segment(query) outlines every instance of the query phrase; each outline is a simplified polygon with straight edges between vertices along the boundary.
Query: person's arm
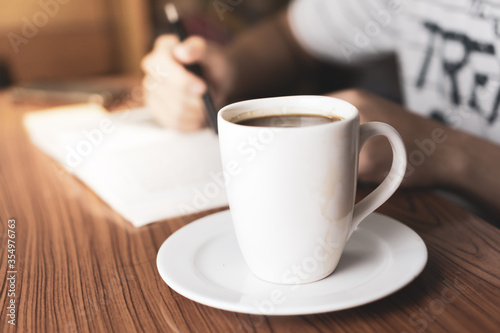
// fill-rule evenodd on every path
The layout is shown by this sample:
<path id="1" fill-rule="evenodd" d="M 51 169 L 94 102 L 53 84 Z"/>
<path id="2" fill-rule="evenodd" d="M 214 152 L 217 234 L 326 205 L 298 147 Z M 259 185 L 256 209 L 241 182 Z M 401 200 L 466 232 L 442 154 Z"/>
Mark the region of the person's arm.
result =
<path id="1" fill-rule="evenodd" d="M 444 180 L 447 187 L 457 190 L 478 203 L 483 205 L 488 210 L 500 217 L 500 146 L 493 143 L 457 130 L 450 130 L 450 140 L 448 145 L 443 147 L 449 151 L 444 155 L 453 156 L 453 162 L 455 166 L 449 174 L 445 175 Z"/>
<path id="2" fill-rule="evenodd" d="M 331 96 L 343 99 L 354 105 L 359 109 L 362 123 L 372 121 L 381 121 L 389 124 L 398 130 L 404 141 L 408 157 L 408 167 L 402 186 L 407 187 L 427 187 L 448 189 L 462 194 L 479 204 L 496 216 L 500 216 L 500 146 L 496 144 L 458 130 L 454 129 L 436 121 L 422 117 L 410 112 L 401 106 L 366 92 L 358 90 L 348 90 L 329 94 Z M 361 151 L 359 163 L 359 180 L 371 183 L 378 183 L 384 179 L 390 167 L 391 159 L 391 151 L 388 143 L 384 138 L 378 137 L 368 141 Z"/>
<path id="3" fill-rule="evenodd" d="M 319 62 L 308 54 L 298 43 L 291 31 L 287 16 L 287 12 L 283 11 L 276 16 L 267 20 L 258 26 L 245 32 L 236 39 L 225 51 L 227 58 L 233 69 L 232 87 L 228 93 L 227 100 L 232 100 L 249 96 L 267 96 L 278 92 L 285 87 L 290 87 L 290 83 L 313 73 L 319 68 Z"/>
<path id="4" fill-rule="evenodd" d="M 223 48 L 196 36 L 188 38 L 182 44 L 174 35 L 166 35 L 157 39 L 153 51 L 144 58 L 142 66 L 146 75 L 144 81 L 145 98 L 148 109 L 162 126 L 188 131 L 199 130 L 204 124 L 204 116 L 201 96 L 209 87 L 217 107 L 220 107 L 234 100 L 248 97 L 262 96 L 278 93 L 280 88 L 293 82 L 299 82 L 302 73 L 311 73 L 318 63 L 304 52 L 293 37 L 287 21 L 286 11 L 239 36 L 230 46 Z M 207 83 L 186 70 L 183 66 L 198 62 L 203 69 Z"/>

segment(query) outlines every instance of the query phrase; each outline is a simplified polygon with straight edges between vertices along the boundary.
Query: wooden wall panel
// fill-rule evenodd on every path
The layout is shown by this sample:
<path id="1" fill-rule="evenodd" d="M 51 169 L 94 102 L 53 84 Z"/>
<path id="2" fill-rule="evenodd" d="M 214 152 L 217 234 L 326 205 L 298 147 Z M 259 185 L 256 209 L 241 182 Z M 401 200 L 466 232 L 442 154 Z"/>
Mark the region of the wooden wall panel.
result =
<path id="1" fill-rule="evenodd" d="M 52 78 L 75 77 L 104 74 L 140 72 L 139 64 L 141 59 L 147 50 L 149 32 L 146 1 L 140 0 L 105 0 L 30 0 L 16 1 L 0 0 L 0 58 L 4 58 L 9 65 L 14 81 L 19 82 L 48 77 Z"/>
<path id="2" fill-rule="evenodd" d="M 102 24 L 93 24 L 86 28 L 78 27 L 45 31 L 41 32 L 26 44 L 20 44 L 17 54 L 6 38 L 0 40 L 0 53 L 4 55 L 9 65 L 11 74 L 16 82 L 28 81 L 40 78 L 55 78 L 74 77 L 108 73 L 114 69 L 113 55 L 110 35 L 103 32 Z"/>

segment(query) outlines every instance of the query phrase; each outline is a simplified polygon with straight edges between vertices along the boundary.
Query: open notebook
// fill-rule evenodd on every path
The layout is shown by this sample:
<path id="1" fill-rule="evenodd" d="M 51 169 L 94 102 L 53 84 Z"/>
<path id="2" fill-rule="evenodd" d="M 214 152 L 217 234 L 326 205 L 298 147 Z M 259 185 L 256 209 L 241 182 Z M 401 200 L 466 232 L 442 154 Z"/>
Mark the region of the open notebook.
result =
<path id="1" fill-rule="evenodd" d="M 97 105 L 79 105 L 30 113 L 25 116 L 24 123 L 32 141 L 37 147 L 60 163 L 67 171 L 74 174 L 122 216 L 137 226 L 175 216 L 227 205 L 217 136 L 207 129 L 196 133 L 180 133 L 162 128 L 155 123 L 143 108 L 113 113 L 109 113 Z"/>

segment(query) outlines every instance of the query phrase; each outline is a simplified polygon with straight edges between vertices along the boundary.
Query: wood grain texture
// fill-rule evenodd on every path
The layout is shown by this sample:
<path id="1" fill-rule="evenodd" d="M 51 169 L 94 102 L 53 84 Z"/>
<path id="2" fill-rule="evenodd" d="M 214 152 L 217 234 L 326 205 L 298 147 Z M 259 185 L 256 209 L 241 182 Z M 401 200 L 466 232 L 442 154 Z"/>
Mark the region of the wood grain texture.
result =
<path id="1" fill-rule="evenodd" d="M 379 301 L 353 309 L 317 315 L 268 317 L 240 314 L 219 310 L 195 303 L 172 291 L 160 278 L 155 263 L 157 251 L 164 240 L 177 229 L 192 221 L 213 211 L 162 221 L 136 229 L 111 209 L 74 177 L 65 173 L 49 158 L 32 146 L 21 124 L 23 111 L 32 110 L 32 106 L 12 106 L 8 92 L 0 92 L 0 243 L 0 332 L 81 332 L 366 332 L 499 332 L 500 322 L 500 230 L 427 191 L 400 191 L 378 211 L 407 224 L 424 239 L 429 251 L 429 261 L 423 273 L 413 282 L 398 292 Z M 9 218 L 16 218 L 17 273 L 16 292 L 16 327 L 7 324 L 7 222 Z"/>

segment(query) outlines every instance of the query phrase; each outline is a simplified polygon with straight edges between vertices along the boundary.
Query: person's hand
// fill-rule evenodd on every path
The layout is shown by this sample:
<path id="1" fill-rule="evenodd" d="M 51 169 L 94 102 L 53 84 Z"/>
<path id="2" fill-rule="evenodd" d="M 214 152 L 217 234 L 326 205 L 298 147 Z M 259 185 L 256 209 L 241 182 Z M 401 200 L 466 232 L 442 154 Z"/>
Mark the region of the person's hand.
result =
<path id="1" fill-rule="evenodd" d="M 177 37 L 173 35 L 165 35 L 157 38 L 153 51 L 142 60 L 142 67 L 145 74 L 143 84 L 146 106 L 153 116 L 162 126 L 184 131 L 194 131 L 202 128 L 205 124 L 204 106 L 201 97 L 207 91 L 207 84 L 200 78 L 186 70 L 184 65 L 198 63 L 202 66 L 205 78 L 210 88 L 215 104 L 222 104 L 230 86 L 231 76 L 229 64 L 220 48 L 199 37 L 191 37 L 180 43 Z"/>
<path id="2" fill-rule="evenodd" d="M 376 121 L 384 122 L 394 127 L 401 135 L 405 144 L 408 158 L 408 165 L 406 174 L 402 186 L 430 186 L 441 185 L 452 168 L 455 167 L 453 157 L 447 153 L 447 140 L 450 129 L 446 126 L 434 121 L 414 114 L 394 103 L 361 90 L 346 90 L 330 94 L 330 96 L 345 100 L 357 107 L 360 113 L 360 119 L 361 123 Z M 361 151 L 359 161 L 359 168 L 358 177 L 361 182 L 380 183 L 386 176 L 391 168 L 392 154 L 388 141 L 383 137 L 376 137 L 368 140 Z"/>

